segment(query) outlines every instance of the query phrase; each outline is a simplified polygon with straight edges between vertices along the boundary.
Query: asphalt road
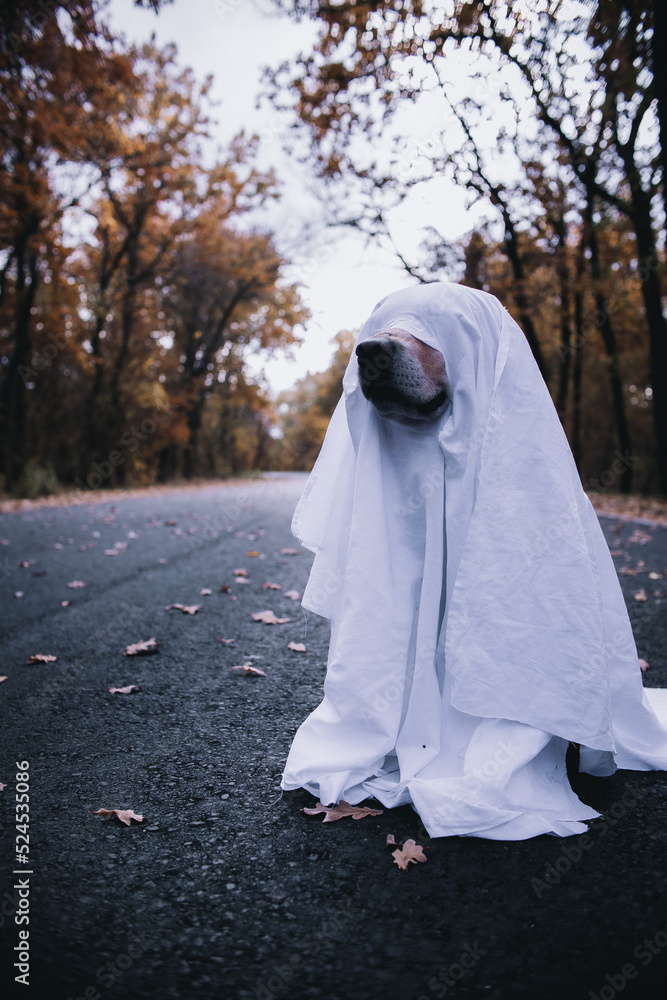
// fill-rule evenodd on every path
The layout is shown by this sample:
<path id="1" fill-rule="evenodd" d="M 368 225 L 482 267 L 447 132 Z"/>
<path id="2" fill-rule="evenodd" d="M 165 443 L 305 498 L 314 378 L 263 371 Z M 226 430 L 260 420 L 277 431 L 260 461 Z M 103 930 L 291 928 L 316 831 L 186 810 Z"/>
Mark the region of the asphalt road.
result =
<path id="1" fill-rule="evenodd" d="M 514 844 L 455 837 L 430 841 L 410 808 L 325 825 L 299 810 L 314 801 L 305 791 L 279 795 L 280 774 L 294 731 L 320 698 L 328 641 L 328 623 L 305 613 L 284 592 L 303 589 L 311 560 L 307 552 L 291 555 L 290 516 L 306 477 L 283 475 L 235 486 L 223 485 L 85 505 L 27 510 L 0 516 L 1 675 L 0 813 L 2 817 L 1 994 L 44 1000 L 139 998 L 389 1000 L 451 997 L 501 1000 L 663 999 L 667 972 L 667 774 L 620 772 L 608 780 L 572 776 L 581 798 L 605 812 L 586 839 L 541 837 Z M 621 576 L 641 655 L 650 663 L 644 683 L 667 687 L 667 582 L 648 575 L 667 573 L 667 528 L 602 518 Z M 428 861 L 399 872 L 385 843 L 388 833 L 423 844 Z M 14 825 L 15 796 L 29 794 L 29 852 Z M 156 655 L 123 657 L 125 646 L 155 637 L 162 645 Z M 93 814 L 99 808 L 131 810 L 145 818 L 129 825 Z M 269 609 L 291 621 L 273 626 L 253 621 L 252 613 Z M 266 672 L 262 678 L 229 671 L 246 662 Z M 164 607 L 173 603 L 202 606 L 195 615 Z M 110 694 L 109 687 L 141 686 L 134 694 Z M 27 664 L 33 654 L 56 655 L 56 661 Z M 237 568 L 247 568 L 249 583 L 238 583 Z M 15 982 L 27 964 L 29 986 Z M 305 643 L 307 652 L 291 651 L 288 642 Z"/>

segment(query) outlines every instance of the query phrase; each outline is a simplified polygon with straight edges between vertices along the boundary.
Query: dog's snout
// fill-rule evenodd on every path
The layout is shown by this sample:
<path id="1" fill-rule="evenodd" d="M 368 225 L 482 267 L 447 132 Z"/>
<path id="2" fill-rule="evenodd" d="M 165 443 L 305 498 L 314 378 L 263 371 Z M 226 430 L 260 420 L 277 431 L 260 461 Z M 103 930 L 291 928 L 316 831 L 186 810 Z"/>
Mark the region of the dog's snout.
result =
<path id="1" fill-rule="evenodd" d="M 392 355 L 394 347 L 393 342 L 387 337 L 383 338 L 373 338 L 363 341 L 356 346 L 356 354 L 359 360 L 366 361 L 376 361 L 383 356 L 387 357 Z"/>

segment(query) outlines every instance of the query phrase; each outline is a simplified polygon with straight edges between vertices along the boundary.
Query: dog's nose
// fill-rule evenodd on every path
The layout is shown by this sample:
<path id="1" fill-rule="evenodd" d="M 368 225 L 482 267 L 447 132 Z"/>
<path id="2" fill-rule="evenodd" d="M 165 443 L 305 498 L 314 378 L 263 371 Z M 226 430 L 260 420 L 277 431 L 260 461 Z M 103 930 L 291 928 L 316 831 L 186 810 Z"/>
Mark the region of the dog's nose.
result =
<path id="1" fill-rule="evenodd" d="M 373 338 L 363 341 L 357 345 L 355 352 L 359 360 L 366 361 L 378 360 L 382 356 L 390 356 L 393 351 L 393 342 L 387 337 L 383 338 Z"/>

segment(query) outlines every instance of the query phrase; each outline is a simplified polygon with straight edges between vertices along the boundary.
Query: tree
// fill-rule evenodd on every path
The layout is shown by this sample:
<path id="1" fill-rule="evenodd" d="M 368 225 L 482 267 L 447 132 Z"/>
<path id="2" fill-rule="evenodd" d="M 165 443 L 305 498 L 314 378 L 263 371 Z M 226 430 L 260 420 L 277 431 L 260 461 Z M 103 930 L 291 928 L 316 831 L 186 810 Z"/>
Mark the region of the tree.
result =
<path id="1" fill-rule="evenodd" d="M 287 87 L 294 107 L 311 140 L 313 159 L 324 179 L 359 183 L 377 232 L 387 234 L 377 202 L 404 197 L 408 186 L 382 158 L 375 139 L 385 133 L 409 102 L 416 102 L 428 88 L 446 92 L 466 137 L 453 146 L 451 126 L 441 134 L 443 148 L 425 157 L 436 171 L 445 167 L 469 174 L 465 183 L 495 207 L 504 227 L 508 257 L 521 265 L 520 243 L 526 224 L 526 199 L 507 199 L 507 177 L 500 172 L 492 178 L 470 127 L 470 113 L 482 115 L 496 138 L 487 144 L 521 164 L 524 145 L 534 138 L 536 122 L 543 137 L 550 136 L 552 152 L 545 166 L 557 161 L 569 173 L 581 216 L 591 207 L 593 224 L 603 204 L 628 219 L 636 240 L 635 267 L 650 346 L 652 402 L 658 479 L 661 490 L 667 493 L 667 327 L 661 310 L 660 233 L 665 217 L 656 213 L 663 149 L 650 125 L 664 122 L 664 92 L 655 103 L 653 14 L 659 5 L 601 0 L 594 5 L 580 3 L 578 17 L 570 17 L 561 1 L 509 5 L 499 0 L 457 0 L 449 17 L 431 0 L 408 0 L 400 5 L 364 0 L 360 2 L 281 4 L 318 21 L 321 29 L 315 53 L 270 75 L 275 101 Z M 463 99 L 446 69 L 455 52 L 457 72 L 467 67 L 470 92 Z M 526 321 L 531 312 L 520 307 L 518 316 L 539 362 L 541 343 Z M 465 144 L 481 155 L 471 171 Z M 582 56 L 581 33 L 588 32 L 590 49 Z M 658 36 L 664 28 L 662 11 L 655 21 Z M 603 332 L 610 352 L 615 351 L 608 330 Z M 492 80 L 503 79 L 504 85 L 494 94 Z M 526 273 L 515 270 L 521 287 Z M 492 159 L 497 168 L 501 161 L 497 151 Z"/>
<path id="2" fill-rule="evenodd" d="M 0 9 L 0 131 L 3 140 L 0 161 L 0 325 L 4 371 L 0 388 L 0 473 L 8 485 L 15 483 L 28 456 L 26 401 L 27 381 L 21 374 L 30 364 L 34 330 L 33 313 L 39 286 L 49 275 L 49 259 L 57 252 L 55 240 L 64 212 L 78 202 L 90 178 L 80 174 L 72 185 L 68 167 L 95 160 L 96 150 L 107 143 L 109 137 L 106 121 L 110 101 L 133 84 L 129 59 L 109 48 L 109 34 L 97 20 L 93 0 L 77 0 L 70 4 L 33 2 L 17 5 L 3 4 Z"/>

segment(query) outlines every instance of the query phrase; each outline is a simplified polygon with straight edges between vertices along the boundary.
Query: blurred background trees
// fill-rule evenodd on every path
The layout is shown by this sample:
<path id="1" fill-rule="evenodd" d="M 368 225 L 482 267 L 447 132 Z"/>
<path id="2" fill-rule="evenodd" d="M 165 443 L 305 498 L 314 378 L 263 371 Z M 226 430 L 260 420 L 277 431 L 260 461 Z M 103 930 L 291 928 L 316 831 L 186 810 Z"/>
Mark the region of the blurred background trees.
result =
<path id="1" fill-rule="evenodd" d="M 267 70 L 267 95 L 298 127 L 331 222 L 388 248 L 414 281 L 455 280 L 496 294 L 522 327 L 554 399 L 586 488 L 667 494 L 667 325 L 665 314 L 666 11 L 660 0 L 403 0 L 399 3 L 370 0 L 274 0 L 284 12 L 316 22 L 319 40 L 299 61 Z M 0 7 L 0 488 L 23 494 L 74 483 L 92 488 L 266 468 L 310 469 L 337 401 L 355 333 L 340 332 L 329 371 L 305 377 L 276 400 L 250 371 L 248 359 L 297 344 L 308 315 L 274 235 L 254 223 L 253 211 L 279 196 L 275 176 L 257 165 L 257 139 L 241 134 L 217 157 L 210 157 L 209 86 L 178 65 L 174 47 L 129 46 L 110 35 L 93 0 L 33 2 Z M 431 226 L 418 247 L 398 246 L 394 218 L 416 198 L 442 199 L 439 177 L 465 191 L 476 221 L 468 233 L 453 241 Z M 408 127 L 413 110 L 427 107 L 427 127 L 421 139 Z"/>
<path id="2" fill-rule="evenodd" d="M 271 98 L 279 109 L 291 108 L 309 144 L 311 161 L 329 191 L 332 224 L 350 226 L 394 249 L 404 268 L 419 281 L 455 280 L 488 290 L 499 297 L 521 325 L 558 408 L 586 486 L 607 488 L 667 492 L 667 322 L 665 318 L 665 183 L 667 108 L 664 59 L 667 15 L 661 0 L 580 0 L 404 0 L 400 3 L 347 0 L 334 4 L 309 0 L 276 0 L 282 8 L 315 21 L 320 29 L 316 48 L 294 65 L 284 65 L 267 73 Z M 408 254 L 393 241 L 391 214 L 412 196 L 441 175 L 467 190 L 470 204 L 483 205 L 485 221 L 461 241 L 449 242 L 433 229 L 417 253 Z M 403 139 L 409 108 L 433 96 L 432 128 L 421 142 Z"/>
<path id="3" fill-rule="evenodd" d="M 295 286 L 283 277 L 287 262 L 274 246 L 272 235 L 246 222 L 251 211 L 277 195 L 275 177 L 254 167 L 256 141 L 241 134 L 213 164 L 205 153 L 208 82 L 199 85 L 192 72 L 178 67 L 174 47 L 123 47 L 100 22 L 93 0 L 65 4 L 41 2 L 2 6 L 0 14 L 0 124 L 3 140 L 0 168 L 0 482 L 3 489 L 24 494 L 44 492 L 62 482 L 93 488 L 129 483 L 145 483 L 174 476 L 217 475 L 265 467 L 273 412 L 268 393 L 247 374 L 247 358 L 258 351 L 270 352 L 297 342 L 307 314 Z"/>

